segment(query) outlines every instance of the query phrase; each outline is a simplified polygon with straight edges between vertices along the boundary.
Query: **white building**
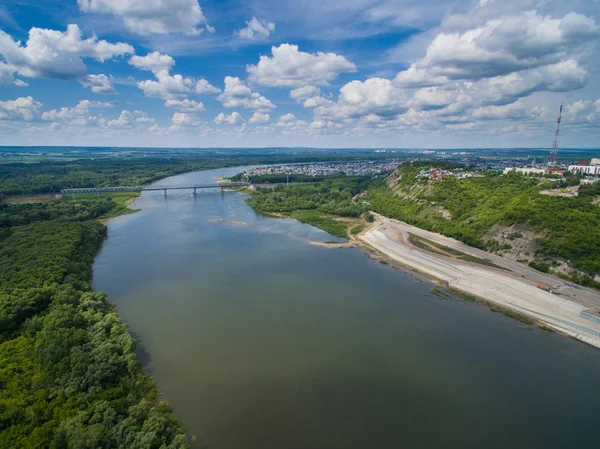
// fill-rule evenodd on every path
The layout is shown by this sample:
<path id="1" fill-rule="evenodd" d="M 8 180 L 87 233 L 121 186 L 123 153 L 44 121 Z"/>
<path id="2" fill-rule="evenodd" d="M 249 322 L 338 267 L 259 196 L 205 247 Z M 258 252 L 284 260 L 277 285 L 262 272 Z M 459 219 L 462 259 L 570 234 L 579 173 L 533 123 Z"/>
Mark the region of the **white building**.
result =
<path id="1" fill-rule="evenodd" d="M 581 173 L 587 175 L 596 176 L 600 176 L 600 165 L 592 166 L 593 165 L 588 166 L 570 165 L 568 168 L 569 172 L 574 173 Z"/>
<path id="2" fill-rule="evenodd" d="M 593 166 L 600 166 L 600 158 L 592 158 L 590 162 L 590 165 Z"/>
<path id="3" fill-rule="evenodd" d="M 537 168 L 525 167 L 521 168 L 515 167 L 507 167 L 509 168 L 505 168 L 503 174 L 507 174 L 512 171 L 525 174 L 533 173 L 538 174 L 542 174 L 546 173 L 546 169 Z"/>

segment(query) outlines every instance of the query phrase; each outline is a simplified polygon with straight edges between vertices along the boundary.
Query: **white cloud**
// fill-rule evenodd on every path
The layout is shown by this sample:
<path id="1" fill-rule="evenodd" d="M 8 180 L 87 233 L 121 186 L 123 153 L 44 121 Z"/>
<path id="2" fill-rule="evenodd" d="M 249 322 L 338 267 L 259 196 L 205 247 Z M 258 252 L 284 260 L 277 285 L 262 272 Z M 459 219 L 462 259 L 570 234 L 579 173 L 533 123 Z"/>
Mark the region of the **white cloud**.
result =
<path id="1" fill-rule="evenodd" d="M 411 104 L 416 106 L 420 109 L 427 110 L 433 110 L 442 109 L 450 105 L 456 98 L 456 92 L 445 90 L 437 86 L 434 87 L 422 88 L 416 91 L 413 96 L 413 100 Z"/>
<path id="2" fill-rule="evenodd" d="M 148 113 L 139 110 L 135 110 L 133 114 L 135 118 L 136 123 L 155 123 L 156 121 L 154 118 L 150 117 Z"/>
<path id="3" fill-rule="evenodd" d="M 371 114 L 384 119 L 394 118 L 408 110 L 408 98 L 403 90 L 394 86 L 390 80 L 379 78 L 370 78 L 363 82 L 359 81 L 352 81 L 341 88 L 338 102 L 315 107 L 315 114 L 317 118 L 337 121 L 349 118 L 360 118 Z"/>
<path id="4" fill-rule="evenodd" d="M 111 95 L 118 94 L 114 87 L 110 78 L 103 74 L 99 74 L 97 75 L 87 75 L 82 78 L 79 82 L 85 87 L 89 87 L 92 92 L 104 95 Z"/>
<path id="5" fill-rule="evenodd" d="M 21 97 L 14 100 L 0 101 L 0 120 L 15 121 L 30 121 L 36 119 L 39 115 L 40 109 L 42 108 L 42 104 L 30 96 L 26 97 Z"/>
<path id="6" fill-rule="evenodd" d="M 111 103 L 85 100 L 81 100 L 74 108 L 64 107 L 45 112 L 41 115 L 41 119 L 55 122 L 62 121 L 67 122 L 74 126 L 104 125 L 106 123 L 104 119 L 101 115 L 92 115 L 90 109 L 112 108 L 114 106 Z"/>
<path id="7" fill-rule="evenodd" d="M 397 83 L 402 85 L 427 83 L 427 79 L 432 79 L 431 84 L 437 84 L 445 79 L 476 81 L 480 79 L 506 75 L 515 72 L 537 68 L 558 63 L 576 54 L 593 39 L 598 38 L 599 30 L 593 18 L 570 12 L 560 20 L 541 15 L 534 10 L 521 14 L 490 19 L 481 25 L 477 24 L 463 31 L 441 32 L 436 36 L 428 47 L 425 56 L 406 71 L 400 73 L 396 79 Z"/>
<path id="8" fill-rule="evenodd" d="M 278 121 L 275 125 L 277 127 L 282 128 L 287 132 L 303 130 L 309 127 L 308 123 L 302 120 L 297 119 L 293 113 L 287 113 L 280 117 Z"/>
<path id="9" fill-rule="evenodd" d="M 221 90 L 210 84 L 207 80 L 203 79 L 199 79 L 196 84 L 195 91 L 198 94 L 216 94 L 221 92 Z"/>
<path id="10" fill-rule="evenodd" d="M 138 82 L 137 86 L 143 91 L 146 96 L 167 99 L 172 99 L 184 97 L 188 94 L 194 92 L 195 84 L 195 79 L 184 77 L 178 74 L 173 75 L 163 74 L 159 74 L 157 77 L 158 81 L 148 80 Z"/>
<path id="11" fill-rule="evenodd" d="M 242 122 L 244 120 L 243 119 L 239 113 L 235 111 L 228 115 L 227 115 L 223 113 L 222 112 L 217 115 L 214 120 L 215 123 L 220 125 L 221 124 L 236 125 Z"/>
<path id="12" fill-rule="evenodd" d="M 122 110 L 118 118 L 107 122 L 107 127 L 111 128 L 120 129 L 128 129 L 132 127 L 135 122 L 135 117 L 130 111 L 126 110 Z"/>
<path id="13" fill-rule="evenodd" d="M 229 108 L 241 107 L 247 109 L 266 110 L 273 109 L 276 107 L 270 101 L 263 96 L 255 92 L 252 92 L 250 88 L 243 84 L 238 77 L 233 77 L 227 76 L 225 79 L 225 90 L 216 98 L 222 102 L 223 106 Z"/>
<path id="14" fill-rule="evenodd" d="M 158 52 L 153 52 L 143 56 L 134 55 L 129 60 L 129 64 L 141 70 L 152 71 L 157 77 L 161 75 L 168 75 L 171 69 L 175 64 L 175 60 L 169 55 Z"/>
<path id="15" fill-rule="evenodd" d="M 278 86 L 298 88 L 309 85 L 325 85 L 336 78 L 343 72 L 356 72 L 356 66 L 341 55 L 320 52 L 313 54 L 301 52 L 297 45 L 283 44 L 278 47 L 272 47 L 272 57 L 266 56 L 261 56 L 258 65 L 248 65 L 247 70 L 250 80 L 259 84 L 270 86 Z"/>
<path id="16" fill-rule="evenodd" d="M 529 110 L 524 103 L 519 101 L 512 104 L 499 106 L 491 106 L 481 107 L 473 111 L 472 116 L 474 119 L 483 120 L 502 120 L 500 119 L 522 120 L 528 117 L 530 118 L 534 118 L 533 111 Z"/>
<path id="17" fill-rule="evenodd" d="M 275 23 L 264 20 L 260 20 L 255 17 L 253 17 L 250 21 L 246 22 L 247 27 L 239 30 L 235 32 L 240 38 L 250 40 L 266 40 L 275 29 Z"/>
<path id="18" fill-rule="evenodd" d="M 328 106 L 333 104 L 333 102 L 332 101 L 321 96 L 316 96 L 314 97 L 308 98 L 302 103 L 304 108 L 314 108 L 320 106 Z"/>
<path id="19" fill-rule="evenodd" d="M 142 57 L 138 56 L 131 57 L 128 63 L 142 70 L 151 71 L 155 76 L 157 80 L 148 80 L 137 82 L 138 87 L 149 97 L 154 97 L 161 98 L 166 100 L 185 97 L 190 93 L 205 94 L 214 94 L 221 91 L 204 79 L 197 80 L 190 77 L 185 77 L 179 74 L 169 75 L 170 71 L 175 64 L 174 60 L 171 56 L 158 52 L 154 52 Z"/>
<path id="20" fill-rule="evenodd" d="M 491 104 L 508 104 L 539 91 L 554 92 L 568 92 L 582 88 L 586 85 L 588 78 L 588 72 L 581 67 L 577 61 L 572 59 L 535 69 L 512 73 L 508 75 L 491 78 L 478 83 L 474 87 L 480 94 L 484 103 Z"/>
<path id="21" fill-rule="evenodd" d="M 192 127 L 198 127 L 202 125 L 201 121 L 196 115 L 189 113 L 178 112 L 173 114 L 172 119 L 173 126 L 172 127 L 174 130 L 183 128 Z"/>
<path id="22" fill-rule="evenodd" d="M 295 89 L 290 92 L 290 97 L 296 101 L 301 102 L 310 98 L 313 97 L 319 96 L 321 92 L 319 88 L 315 86 L 309 85 Z"/>
<path id="23" fill-rule="evenodd" d="M 25 87 L 29 85 L 23 81 L 19 79 L 15 79 L 14 75 L 17 69 L 1 62 L 0 63 L 0 86 L 10 86 Z"/>
<path id="24" fill-rule="evenodd" d="M 133 47 L 124 43 L 112 44 L 104 40 L 99 40 L 96 36 L 86 39 L 82 39 L 82 33 L 77 25 L 68 25 L 66 32 L 36 28 L 31 28 L 28 39 L 24 46 L 19 42 L 14 41 L 5 31 L 0 31 L 0 53 L 8 64 L 14 68 L 16 72 L 23 76 L 35 78 L 76 79 L 85 75 L 86 67 L 83 62 L 82 58 L 92 58 L 100 62 L 116 57 L 134 53 Z"/>
<path id="25" fill-rule="evenodd" d="M 193 100 L 185 99 L 183 100 L 167 100 L 164 105 L 169 108 L 175 108 L 180 110 L 184 112 L 205 111 L 204 103 L 195 101 Z"/>
<path id="26" fill-rule="evenodd" d="M 127 29 L 136 34 L 142 35 L 176 33 L 184 33 L 190 35 L 198 35 L 204 30 L 199 26 L 203 25 L 210 32 L 215 30 L 208 25 L 207 21 L 197 0 L 76 0 L 82 12 L 108 13 L 122 18 Z"/>
<path id="27" fill-rule="evenodd" d="M 248 123 L 251 124 L 257 124 L 268 123 L 270 120 L 270 115 L 266 113 L 256 112 L 255 112 L 249 120 Z"/>

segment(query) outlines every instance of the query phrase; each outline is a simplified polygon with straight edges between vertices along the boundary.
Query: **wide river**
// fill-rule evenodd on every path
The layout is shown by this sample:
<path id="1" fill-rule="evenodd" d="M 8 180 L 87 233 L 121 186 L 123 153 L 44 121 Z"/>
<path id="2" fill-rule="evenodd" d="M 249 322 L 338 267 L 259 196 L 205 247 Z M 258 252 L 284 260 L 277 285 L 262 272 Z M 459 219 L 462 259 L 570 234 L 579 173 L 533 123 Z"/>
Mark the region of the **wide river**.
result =
<path id="1" fill-rule="evenodd" d="M 308 240 L 333 240 L 322 231 L 294 221 L 262 217 L 245 204 L 244 194 L 200 190 L 197 197 L 186 191 L 172 191 L 166 200 L 161 192 L 144 193 L 132 206 L 143 211 L 109 221 L 109 235 L 94 265 L 94 288 L 107 292 L 137 340 L 145 369 L 154 376 L 162 393 L 200 449 L 381 449 L 442 448 L 446 449 L 599 448 L 598 418 L 600 411 L 600 351 L 565 337 L 526 328 L 515 321 L 476 305 L 440 298 L 430 293 L 434 286 L 372 260 L 358 249 L 330 249 L 307 244 Z M 204 183 L 242 171 L 235 168 L 185 174 L 164 180 L 163 184 Z"/>

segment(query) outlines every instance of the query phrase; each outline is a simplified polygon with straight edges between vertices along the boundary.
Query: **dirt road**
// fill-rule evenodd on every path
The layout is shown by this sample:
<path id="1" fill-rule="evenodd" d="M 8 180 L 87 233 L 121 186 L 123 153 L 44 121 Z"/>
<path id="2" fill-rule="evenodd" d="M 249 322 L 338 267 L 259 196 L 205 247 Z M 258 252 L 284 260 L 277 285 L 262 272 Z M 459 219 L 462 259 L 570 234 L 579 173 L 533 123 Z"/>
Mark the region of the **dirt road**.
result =
<path id="1" fill-rule="evenodd" d="M 537 271 L 523 265 L 466 245 L 453 239 L 411 226 L 405 223 L 383 217 L 378 215 L 376 225 L 358 237 L 365 243 L 394 260 L 415 270 L 447 283 L 451 287 L 528 316 L 553 328 L 600 348 L 600 323 L 584 317 L 582 311 L 600 306 L 600 294 L 593 290 L 581 287 Z M 421 249 L 408 242 L 410 233 L 495 264 L 503 269 L 458 260 Z M 538 288 L 540 284 L 549 287 L 558 294 L 548 292 Z"/>

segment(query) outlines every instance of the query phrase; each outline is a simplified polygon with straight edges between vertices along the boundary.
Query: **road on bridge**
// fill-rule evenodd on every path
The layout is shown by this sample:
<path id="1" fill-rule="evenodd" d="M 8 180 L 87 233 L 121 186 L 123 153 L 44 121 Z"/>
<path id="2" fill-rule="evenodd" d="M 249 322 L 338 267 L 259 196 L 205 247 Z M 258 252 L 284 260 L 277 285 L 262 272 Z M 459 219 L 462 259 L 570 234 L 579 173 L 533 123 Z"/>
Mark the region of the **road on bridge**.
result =
<path id="1" fill-rule="evenodd" d="M 251 184 L 247 182 L 232 182 L 230 183 L 196 184 L 176 185 L 161 185 L 139 186 L 96 187 L 90 188 L 79 188 L 63 189 L 59 192 L 63 195 L 74 194 L 109 193 L 122 192 L 156 191 L 164 191 L 166 196 L 167 190 L 193 190 L 194 194 L 196 194 L 197 189 L 205 189 L 218 188 L 222 189 L 229 188 L 247 187 Z"/>

